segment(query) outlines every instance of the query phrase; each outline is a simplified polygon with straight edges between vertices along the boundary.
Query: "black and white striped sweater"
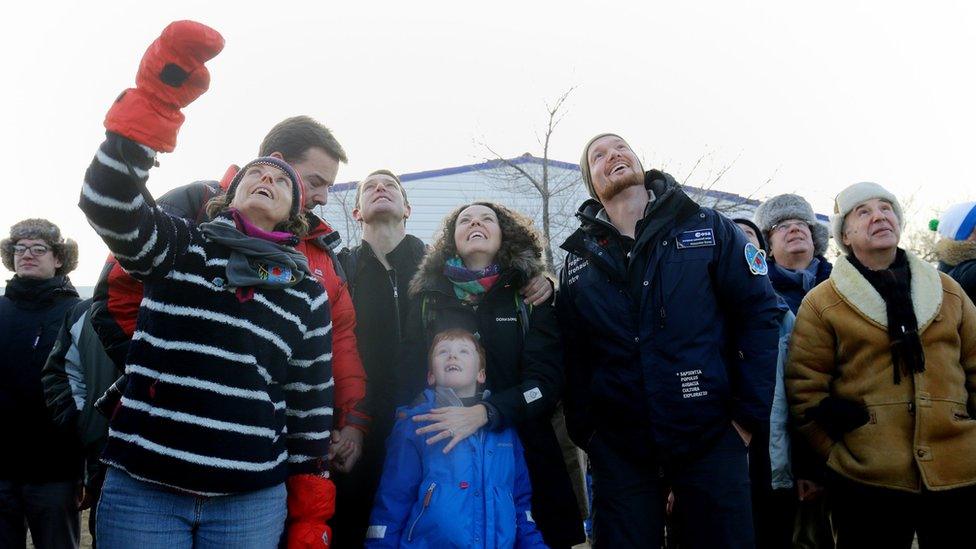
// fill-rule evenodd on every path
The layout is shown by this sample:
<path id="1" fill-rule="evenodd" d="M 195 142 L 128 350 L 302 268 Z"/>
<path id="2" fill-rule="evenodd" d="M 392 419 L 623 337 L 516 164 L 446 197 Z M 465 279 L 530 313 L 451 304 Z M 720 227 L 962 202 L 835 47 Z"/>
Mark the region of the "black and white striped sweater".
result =
<path id="1" fill-rule="evenodd" d="M 227 283 L 225 268 L 231 249 L 206 238 L 198 228 L 147 204 L 140 192 L 156 152 L 110 132 L 86 173 L 80 204 L 90 223 L 129 273 L 145 282 L 144 295 L 125 367 L 129 380 L 119 410 L 113 415 L 103 461 L 143 480 L 205 496 L 253 491 L 283 482 L 288 474 L 324 472 L 333 412 L 332 345 L 330 306 L 324 288 L 311 276 L 288 289 L 255 289 L 252 299 L 241 301 Z"/>

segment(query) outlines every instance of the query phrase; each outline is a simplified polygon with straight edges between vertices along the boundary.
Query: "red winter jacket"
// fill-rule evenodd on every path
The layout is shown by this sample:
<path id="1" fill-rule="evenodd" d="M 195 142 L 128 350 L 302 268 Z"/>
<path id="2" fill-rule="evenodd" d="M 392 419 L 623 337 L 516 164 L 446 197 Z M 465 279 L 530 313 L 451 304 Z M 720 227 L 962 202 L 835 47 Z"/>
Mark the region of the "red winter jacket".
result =
<path id="1" fill-rule="evenodd" d="M 331 246 L 338 245 L 339 235 L 327 223 L 309 212 L 312 229 L 296 248 L 309 260 L 309 267 L 326 289 L 331 307 L 333 330 L 333 376 L 335 383 L 335 427 L 340 429 L 348 424 L 367 432 L 370 418 L 361 408 L 366 392 L 366 375 L 357 350 L 355 312 L 344 276 L 340 276 Z M 108 354 L 119 367 L 123 367 L 129 341 L 135 328 L 139 305 L 142 298 L 142 285 L 127 274 L 110 254 L 95 288 L 92 309 L 92 323 Z M 205 203 L 226 188 L 236 172 L 232 166 L 219 184 L 213 181 L 191 183 L 168 192 L 157 200 L 158 205 L 168 213 L 197 222 L 205 221 Z"/>

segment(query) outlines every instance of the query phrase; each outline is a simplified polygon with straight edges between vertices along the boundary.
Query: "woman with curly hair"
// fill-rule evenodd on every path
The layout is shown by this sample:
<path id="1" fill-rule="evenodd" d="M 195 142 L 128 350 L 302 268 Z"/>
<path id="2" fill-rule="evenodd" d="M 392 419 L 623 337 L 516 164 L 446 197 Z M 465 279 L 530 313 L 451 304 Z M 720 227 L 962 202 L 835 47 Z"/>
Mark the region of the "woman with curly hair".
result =
<path id="1" fill-rule="evenodd" d="M 410 287 L 412 305 L 405 332 L 404 362 L 399 370 L 400 404 L 406 404 L 425 387 L 426 357 L 434 335 L 455 327 L 477 334 L 486 351 L 487 394 L 481 402 L 469 407 L 444 407 L 413 417 L 418 423 L 418 434 L 428 434 L 427 444 L 441 444 L 445 453 L 484 426 L 495 432 L 514 425 L 523 444 L 533 490 L 532 515 L 549 547 L 569 547 L 584 540 L 579 512 L 557 439 L 550 421 L 563 386 L 561 342 L 552 300 L 537 306 L 527 305 L 518 292 L 522 286 L 545 269 L 542 259 L 542 239 L 529 218 L 494 202 L 476 202 L 459 207 L 445 218 L 443 230 L 422 263 Z M 472 478 L 469 486 L 459 488 L 479 491 L 478 478 Z"/>

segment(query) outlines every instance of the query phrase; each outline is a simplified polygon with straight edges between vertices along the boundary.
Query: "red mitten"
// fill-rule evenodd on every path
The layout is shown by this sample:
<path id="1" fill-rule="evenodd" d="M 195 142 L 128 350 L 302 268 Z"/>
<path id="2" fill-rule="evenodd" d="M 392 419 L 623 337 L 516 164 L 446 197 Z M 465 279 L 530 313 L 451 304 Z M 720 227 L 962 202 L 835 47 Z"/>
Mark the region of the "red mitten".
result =
<path id="1" fill-rule="evenodd" d="M 143 57 L 136 78 L 136 87 L 128 89 L 119 96 L 107 114 L 104 124 L 107 129 L 158 151 L 173 152 L 177 134 L 185 118 L 179 110 L 188 105 L 208 89 L 211 75 L 203 64 L 217 55 L 224 47 L 224 39 L 217 31 L 203 24 L 187 20 L 171 23 L 149 47 Z"/>
<path id="2" fill-rule="evenodd" d="M 329 549 L 331 537 L 331 530 L 326 521 L 333 516 L 335 508 L 335 487 L 331 480 L 317 475 L 305 474 L 290 476 L 287 481 L 287 493 L 288 520 L 287 545 L 288 549 Z"/>

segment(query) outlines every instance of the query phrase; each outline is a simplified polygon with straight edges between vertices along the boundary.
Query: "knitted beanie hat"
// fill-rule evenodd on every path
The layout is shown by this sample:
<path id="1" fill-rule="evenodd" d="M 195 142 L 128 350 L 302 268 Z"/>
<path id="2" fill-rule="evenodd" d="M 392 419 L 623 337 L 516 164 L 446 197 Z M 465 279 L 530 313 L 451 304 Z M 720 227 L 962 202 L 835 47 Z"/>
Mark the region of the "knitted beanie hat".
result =
<path id="1" fill-rule="evenodd" d="M 755 233 L 759 241 L 759 247 L 763 250 L 767 250 L 767 244 L 763 232 L 753 221 L 746 218 L 735 218 L 731 220 L 737 224 L 743 224 L 749 226 Z"/>
<path id="2" fill-rule="evenodd" d="M 236 173 L 229 186 L 227 192 L 227 203 L 232 202 L 237 188 L 249 168 L 256 165 L 267 165 L 275 167 L 283 171 L 290 178 L 292 185 L 292 203 L 289 218 L 293 217 L 301 213 L 304 203 L 304 189 L 302 180 L 298 173 L 285 161 L 273 156 L 260 157 L 246 164 Z"/>
<path id="3" fill-rule="evenodd" d="M 953 240 L 966 240 L 976 227 L 976 202 L 966 202 L 952 205 L 943 213 L 938 222 L 938 232 L 940 236 Z"/>
<path id="4" fill-rule="evenodd" d="M 599 139 L 609 136 L 617 137 L 625 141 L 622 137 L 613 133 L 601 133 L 590 139 L 585 146 L 583 150 L 580 162 L 580 167 L 582 179 L 590 196 L 595 199 L 599 199 L 592 181 L 589 165 L 588 152 L 593 143 Z M 639 170 L 643 171 L 642 165 Z"/>
<path id="5" fill-rule="evenodd" d="M 58 226 L 45 219 L 27 219 L 17 223 L 11 227 L 9 237 L 0 241 L 0 255 L 3 265 L 10 271 L 15 271 L 13 249 L 17 242 L 24 239 L 35 239 L 44 240 L 58 259 L 62 262 L 62 266 L 56 270 L 55 275 L 60 276 L 66 275 L 77 267 L 78 259 L 78 246 L 74 240 L 63 238 Z"/>
<path id="6" fill-rule="evenodd" d="M 845 254 L 850 255 L 853 251 L 843 243 L 844 218 L 857 206 L 871 199 L 880 199 L 891 203 L 900 226 L 904 230 L 905 221 L 900 203 L 892 193 L 878 184 L 871 182 L 860 182 L 849 186 L 840 192 L 835 199 L 834 213 L 831 218 L 832 232 L 838 246 Z"/>
<path id="7" fill-rule="evenodd" d="M 770 232 L 775 224 L 787 219 L 797 219 L 806 222 L 810 228 L 813 239 L 814 249 L 814 256 L 822 256 L 826 251 L 829 238 L 829 230 L 818 221 L 811 205 L 801 196 L 794 194 L 782 194 L 771 198 L 760 204 L 756 210 L 753 219 L 760 228 L 766 241 L 770 243 Z"/>

